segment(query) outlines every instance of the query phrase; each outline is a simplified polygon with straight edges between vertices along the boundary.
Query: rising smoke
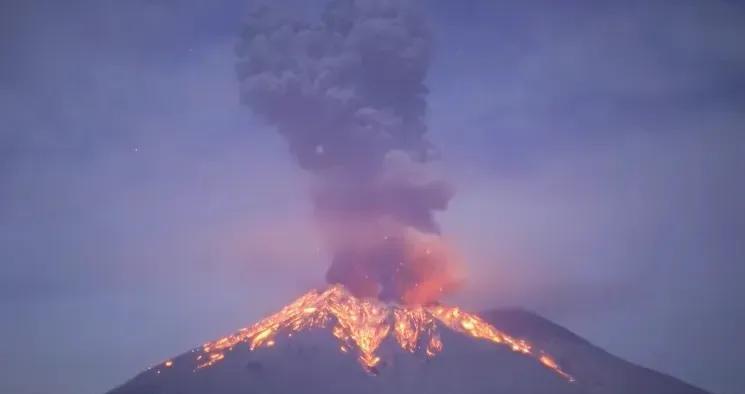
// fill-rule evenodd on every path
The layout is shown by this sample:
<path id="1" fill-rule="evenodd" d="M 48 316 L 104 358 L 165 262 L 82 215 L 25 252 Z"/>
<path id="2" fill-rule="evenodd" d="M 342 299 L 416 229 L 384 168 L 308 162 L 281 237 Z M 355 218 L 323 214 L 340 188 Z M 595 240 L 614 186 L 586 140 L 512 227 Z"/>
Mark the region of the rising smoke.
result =
<path id="1" fill-rule="evenodd" d="M 291 151 L 301 166 L 313 174 L 315 181 L 312 193 L 316 214 L 333 258 L 326 276 L 329 283 L 341 283 L 357 295 L 409 303 L 431 302 L 454 286 L 452 257 L 442 241 L 433 213 L 446 208 L 453 191 L 447 183 L 433 177 L 426 164 L 438 154 L 425 136 L 426 87 L 424 81 L 431 57 L 432 41 L 426 20 L 413 3 L 402 0 L 334 0 L 327 5 L 319 23 L 311 24 L 284 17 L 271 7 L 259 6 L 250 12 L 237 52 L 240 59 L 237 70 L 241 85 L 241 98 L 255 113 L 273 125 L 289 144 Z"/>

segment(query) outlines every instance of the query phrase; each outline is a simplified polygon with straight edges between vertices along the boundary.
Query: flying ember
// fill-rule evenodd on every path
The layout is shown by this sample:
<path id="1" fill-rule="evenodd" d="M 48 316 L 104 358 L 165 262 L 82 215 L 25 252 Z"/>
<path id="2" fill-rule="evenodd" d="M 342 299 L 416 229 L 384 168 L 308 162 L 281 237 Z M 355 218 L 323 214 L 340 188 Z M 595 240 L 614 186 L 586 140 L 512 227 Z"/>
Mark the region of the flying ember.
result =
<path id="1" fill-rule="evenodd" d="M 541 351 L 536 351 L 531 344 L 524 340 L 512 337 L 497 329 L 476 315 L 463 311 L 456 307 L 437 305 L 426 306 L 418 305 L 389 305 L 375 299 L 355 297 L 340 285 L 334 285 L 322 292 L 312 290 L 283 308 L 279 312 L 233 334 L 202 345 L 202 353 L 197 358 L 199 368 L 209 367 L 223 359 L 226 351 L 241 343 L 247 343 L 251 350 L 261 347 L 271 347 L 277 334 L 290 334 L 311 328 L 331 327 L 333 335 L 339 340 L 341 351 L 346 352 L 353 350 L 357 352 L 358 361 L 368 372 L 377 373 L 377 367 L 381 360 L 376 354 L 376 350 L 388 335 L 392 335 L 403 350 L 414 353 L 421 349 L 428 357 L 435 357 L 444 347 L 436 328 L 441 325 L 461 334 L 509 347 L 513 351 L 536 359 L 543 365 L 571 382 L 575 379 L 563 370 L 553 358 Z"/>

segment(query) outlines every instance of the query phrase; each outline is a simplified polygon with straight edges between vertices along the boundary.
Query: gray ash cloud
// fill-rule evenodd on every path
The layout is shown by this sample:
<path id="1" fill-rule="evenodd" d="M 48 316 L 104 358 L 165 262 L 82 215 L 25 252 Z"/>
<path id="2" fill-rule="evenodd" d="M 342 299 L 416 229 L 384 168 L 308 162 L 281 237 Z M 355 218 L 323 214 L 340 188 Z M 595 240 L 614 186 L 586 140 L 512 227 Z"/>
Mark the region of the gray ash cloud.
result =
<path id="1" fill-rule="evenodd" d="M 318 23 L 309 23 L 286 17 L 270 6 L 259 6 L 250 11 L 237 51 L 240 60 L 237 66 L 242 101 L 283 136 L 300 166 L 315 175 L 312 196 L 318 219 L 333 257 L 326 279 L 332 283 L 342 283 L 359 295 L 409 302 L 411 290 L 421 286 L 436 289 L 430 294 L 414 297 L 419 302 L 431 301 L 453 284 L 444 279 L 447 263 L 444 257 L 414 258 L 421 239 L 437 242 L 439 229 L 434 217 L 436 211 L 445 209 L 454 192 L 450 185 L 432 175 L 426 164 L 437 156 L 437 151 L 426 138 L 427 127 L 425 121 L 427 88 L 424 83 L 432 52 L 432 41 L 428 24 L 416 4 L 406 1 L 360 0 L 334 0 L 327 5 Z M 435 285 L 429 284 L 434 278 L 440 278 Z M 428 247 L 425 256 L 434 255 Z"/>

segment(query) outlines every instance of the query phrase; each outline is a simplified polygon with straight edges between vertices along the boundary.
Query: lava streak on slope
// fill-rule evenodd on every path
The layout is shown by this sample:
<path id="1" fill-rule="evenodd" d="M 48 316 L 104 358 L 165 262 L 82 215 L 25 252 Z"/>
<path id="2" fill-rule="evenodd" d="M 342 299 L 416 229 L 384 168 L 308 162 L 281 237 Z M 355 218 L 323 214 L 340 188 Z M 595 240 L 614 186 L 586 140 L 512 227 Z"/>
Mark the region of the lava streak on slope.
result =
<path id="1" fill-rule="evenodd" d="M 376 355 L 376 351 L 385 338 L 392 332 L 401 349 L 413 353 L 421 350 L 429 357 L 434 357 L 444 348 L 437 330 L 438 325 L 442 325 L 456 332 L 475 338 L 506 346 L 518 353 L 536 358 L 540 363 L 569 381 L 574 381 L 573 377 L 561 369 L 555 360 L 541 351 L 535 351 L 527 341 L 512 337 L 497 329 L 477 316 L 454 307 L 440 305 L 424 306 L 389 305 L 374 299 L 363 299 L 355 297 L 340 285 L 334 285 L 322 292 L 312 290 L 283 308 L 279 312 L 233 334 L 202 345 L 202 353 L 197 358 L 198 368 L 209 367 L 223 359 L 226 351 L 241 343 L 247 343 L 251 350 L 274 345 L 275 338 L 279 333 L 290 334 L 311 328 L 331 327 L 333 335 L 338 339 L 343 353 L 352 350 L 357 351 L 359 363 L 369 372 L 376 373 L 380 358 Z"/>

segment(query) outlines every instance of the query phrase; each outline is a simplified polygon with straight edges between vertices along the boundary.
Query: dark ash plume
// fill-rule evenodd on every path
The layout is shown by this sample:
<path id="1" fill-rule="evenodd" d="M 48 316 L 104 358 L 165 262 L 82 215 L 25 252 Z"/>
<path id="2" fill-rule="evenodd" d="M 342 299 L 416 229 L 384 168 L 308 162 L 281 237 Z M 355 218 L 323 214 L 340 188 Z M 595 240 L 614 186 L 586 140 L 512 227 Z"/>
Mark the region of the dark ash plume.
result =
<path id="1" fill-rule="evenodd" d="M 425 137 L 426 88 L 424 81 L 430 61 L 432 42 L 426 21 L 411 2 L 383 0 L 336 0 L 328 4 L 319 23 L 309 24 L 281 17 L 271 8 L 262 5 L 251 12 L 237 50 L 240 60 L 237 66 L 242 100 L 257 114 L 275 126 L 288 142 L 300 165 L 314 174 L 317 181 L 313 191 L 314 205 L 334 258 L 326 276 L 329 282 L 343 284 L 359 296 L 372 296 L 403 302 L 430 302 L 453 286 L 449 257 L 444 256 L 433 212 L 445 209 L 454 191 L 445 182 L 431 177 L 425 163 L 437 154 Z"/>

